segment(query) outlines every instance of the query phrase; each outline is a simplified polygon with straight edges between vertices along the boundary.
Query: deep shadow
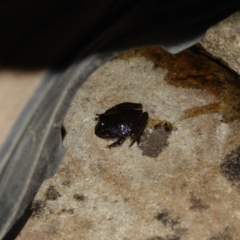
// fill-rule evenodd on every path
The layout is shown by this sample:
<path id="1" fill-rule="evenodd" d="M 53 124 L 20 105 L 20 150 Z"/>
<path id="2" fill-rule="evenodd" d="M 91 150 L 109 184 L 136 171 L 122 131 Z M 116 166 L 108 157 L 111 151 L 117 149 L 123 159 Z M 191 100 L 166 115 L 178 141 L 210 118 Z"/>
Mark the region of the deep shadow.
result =
<path id="1" fill-rule="evenodd" d="M 0 49 L 1 54 L 0 59 L 1 65 L 8 68 L 35 69 L 50 67 L 60 69 L 64 68 L 80 53 L 84 53 L 86 49 L 91 48 L 92 42 L 101 37 L 104 32 L 111 27 L 128 12 L 132 10 L 139 1 L 135 0 L 126 1 L 122 0 L 115 2 L 110 0 L 94 1 L 64 0 L 54 1 L 50 1 L 45 0 L 37 2 L 33 2 L 28 0 L 22 1 L 15 1 L 0 3 L 0 24 L 1 28 Z"/>
<path id="2" fill-rule="evenodd" d="M 19 234 L 27 222 L 30 217 L 31 217 L 32 213 L 31 207 L 32 201 L 30 204 L 23 214 L 15 223 L 5 236 L 2 240 L 14 240 Z"/>
<path id="3" fill-rule="evenodd" d="M 61 134 L 62 142 L 64 140 L 67 133 L 65 128 L 62 124 L 61 130 Z"/>
<path id="4" fill-rule="evenodd" d="M 103 50 L 103 51 L 135 47 L 140 45 L 159 44 L 169 45 L 188 40 L 202 33 L 209 27 L 236 11 L 240 8 L 240 3 L 238 0 L 224 1 L 220 1 L 217 5 L 206 0 L 198 1 L 189 1 L 185 0 L 179 1 L 174 0 L 168 1 L 146 0 L 125 0 L 113 1 L 109 0 L 93 1 L 66 0 L 50 1 L 45 0 L 39 1 L 22 0 L 18 1 L 1 1 L 0 6 L 0 27 L 1 31 L 0 46 L 0 61 L 1 67 L 23 69 L 39 69 L 54 66 L 58 69 L 65 68 L 80 52 L 84 57 L 84 52 L 89 55 L 89 49 L 96 51 Z"/>

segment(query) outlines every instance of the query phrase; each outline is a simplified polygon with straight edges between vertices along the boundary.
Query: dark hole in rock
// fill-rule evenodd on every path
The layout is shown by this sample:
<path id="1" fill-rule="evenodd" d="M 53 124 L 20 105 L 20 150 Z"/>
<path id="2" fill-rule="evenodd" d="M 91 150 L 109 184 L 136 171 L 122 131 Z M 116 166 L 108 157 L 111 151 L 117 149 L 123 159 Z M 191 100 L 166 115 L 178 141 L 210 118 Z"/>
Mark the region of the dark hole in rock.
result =
<path id="1" fill-rule="evenodd" d="M 225 156 L 224 161 L 220 166 L 221 170 L 221 172 L 228 180 L 233 181 L 240 181 L 240 147 L 238 147 L 229 154 Z"/>
<path id="2" fill-rule="evenodd" d="M 63 208 L 65 209 L 63 209 L 57 214 L 61 215 L 59 214 L 66 214 L 64 213 L 70 214 L 74 214 L 74 209 L 73 208 L 67 209 Z"/>
<path id="3" fill-rule="evenodd" d="M 163 210 L 156 215 L 155 217 L 158 221 L 163 222 L 161 223 L 165 226 L 169 226 L 173 227 L 178 224 L 179 224 L 179 219 L 178 217 L 174 217 L 171 211 L 165 209 Z"/>
<path id="4" fill-rule="evenodd" d="M 46 207 L 46 202 L 42 200 L 33 200 L 33 201 L 30 208 L 32 212 L 32 216 L 34 217 L 36 216 L 40 216 L 44 211 L 45 205 Z"/>
<path id="5" fill-rule="evenodd" d="M 66 131 L 65 127 L 62 125 L 61 130 L 61 135 L 62 141 L 63 141 L 65 137 L 67 132 Z"/>
<path id="6" fill-rule="evenodd" d="M 81 194 L 82 195 L 78 194 L 75 194 L 73 197 L 74 199 L 80 202 L 81 201 L 85 201 L 86 199 L 86 197 L 85 196 Z"/>
<path id="7" fill-rule="evenodd" d="M 47 190 L 45 194 L 46 198 L 46 200 L 54 200 L 52 201 L 57 200 L 60 196 L 61 198 L 61 194 L 56 190 L 54 186 L 50 186 Z"/>

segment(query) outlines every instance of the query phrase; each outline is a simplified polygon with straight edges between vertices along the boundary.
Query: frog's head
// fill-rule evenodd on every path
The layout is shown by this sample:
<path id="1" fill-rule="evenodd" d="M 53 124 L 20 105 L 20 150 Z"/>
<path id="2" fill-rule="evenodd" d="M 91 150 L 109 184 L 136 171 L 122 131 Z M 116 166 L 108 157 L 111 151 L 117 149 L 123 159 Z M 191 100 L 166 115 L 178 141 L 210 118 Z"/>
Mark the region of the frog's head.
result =
<path id="1" fill-rule="evenodd" d="M 107 124 L 103 121 L 99 121 L 95 128 L 95 133 L 98 137 L 106 139 L 107 138 L 113 138 L 113 133 L 111 128 L 107 126 Z"/>

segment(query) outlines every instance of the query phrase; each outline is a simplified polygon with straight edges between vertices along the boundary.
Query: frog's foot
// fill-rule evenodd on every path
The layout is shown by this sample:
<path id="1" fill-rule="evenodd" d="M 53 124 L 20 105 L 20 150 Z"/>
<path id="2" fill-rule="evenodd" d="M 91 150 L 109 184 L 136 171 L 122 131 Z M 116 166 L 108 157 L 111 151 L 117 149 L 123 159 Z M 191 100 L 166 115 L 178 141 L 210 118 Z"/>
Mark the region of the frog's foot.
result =
<path id="1" fill-rule="evenodd" d="M 125 140 L 127 136 L 123 135 L 125 136 L 122 136 L 115 142 L 107 146 L 109 148 L 120 146 Z"/>
<path id="2" fill-rule="evenodd" d="M 130 148 L 136 141 L 138 145 L 140 141 L 140 137 L 137 139 L 132 140 L 129 146 Z"/>

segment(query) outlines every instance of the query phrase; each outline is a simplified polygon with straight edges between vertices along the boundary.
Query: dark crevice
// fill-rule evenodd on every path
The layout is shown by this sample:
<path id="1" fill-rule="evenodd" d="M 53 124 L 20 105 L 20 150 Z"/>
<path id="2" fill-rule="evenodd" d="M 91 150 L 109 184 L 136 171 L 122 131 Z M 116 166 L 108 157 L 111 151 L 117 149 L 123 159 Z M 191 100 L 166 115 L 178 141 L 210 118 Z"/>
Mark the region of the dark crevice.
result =
<path id="1" fill-rule="evenodd" d="M 31 202 L 23 214 L 15 223 L 12 227 L 7 233 L 2 240 L 12 240 L 16 239 L 19 234 L 27 222 L 30 217 L 31 217 L 32 213 L 31 207 L 32 203 L 33 202 Z"/>
<path id="2" fill-rule="evenodd" d="M 63 141 L 67 133 L 65 128 L 62 124 L 61 131 L 61 135 L 62 141 Z"/>

